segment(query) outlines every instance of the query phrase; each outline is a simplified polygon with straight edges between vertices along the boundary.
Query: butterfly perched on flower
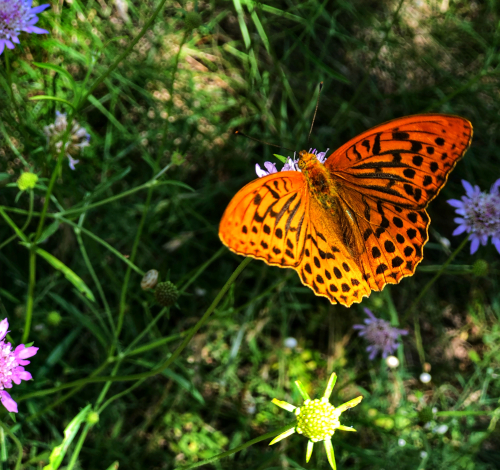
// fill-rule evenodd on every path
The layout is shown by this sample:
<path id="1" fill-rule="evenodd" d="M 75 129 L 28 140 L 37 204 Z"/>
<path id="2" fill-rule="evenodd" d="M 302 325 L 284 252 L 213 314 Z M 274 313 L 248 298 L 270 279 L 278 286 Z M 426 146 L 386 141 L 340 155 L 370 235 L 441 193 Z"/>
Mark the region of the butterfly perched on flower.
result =
<path id="1" fill-rule="evenodd" d="M 448 175 L 469 147 L 472 137 L 472 124 L 459 116 L 440 114 L 422 114 L 396 119 L 374 127 L 352 139 L 327 157 L 302 150 L 297 160 L 290 160 L 282 172 L 273 171 L 249 183 L 234 196 L 225 211 L 219 227 L 220 240 L 233 252 L 263 260 L 268 264 L 297 270 L 302 282 L 319 295 L 346 306 L 359 302 L 373 291 L 382 290 L 385 285 L 398 283 L 403 277 L 412 275 L 423 256 L 422 249 L 428 239 L 429 217 L 425 209 L 447 181 Z"/>

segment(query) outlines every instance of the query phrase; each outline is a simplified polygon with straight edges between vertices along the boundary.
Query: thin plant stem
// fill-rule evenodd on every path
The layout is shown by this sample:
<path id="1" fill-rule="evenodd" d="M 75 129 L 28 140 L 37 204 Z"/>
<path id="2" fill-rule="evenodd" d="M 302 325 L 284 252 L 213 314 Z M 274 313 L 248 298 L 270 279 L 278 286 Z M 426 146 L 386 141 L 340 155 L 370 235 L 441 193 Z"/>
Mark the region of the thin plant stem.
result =
<path id="1" fill-rule="evenodd" d="M 232 455 L 253 445 L 257 443 L 276 436 L 290 429 L 292 429 L 296 426 L 296 422 L 292 424 L 289 424 L 275 431 L 270 432 L 258 437 L 243 444 L 235 448 L 219 454 L 217 455 L 189 466 L 182 467 L 178 467 L 177 470 L 188 470 L 212 463 L 228 456 Z"/>
<path id="2" fill-rule="evenodd" d="M 26 306 L 26 311 L 25 322 L 22 339 L 22 343 L 26 343 L 28 339 L 30 331 L 32 320 L 34 301 L 34 295 L 36 280 L 36 255 L 35 246 L 30 246 L 29 263 L 29 279 L 28 294 Z"/>
<path id="3" fill-rule="evenodd" d="M 16 446 L 18 450 L 18 455 L 16 463 L 14 470 L 18 470 L 21 468 L 21 464 L 23 455 L 23 450 L 21 442 L 19 440 L 9 428 L 1 420 L 0 422 L 0 426 L 8 435 L 12 440 Z"/>
<path id="4" fill-rule="evenodd" d="M 65 223 L 79 230 L 86 235 L 93 239 L 97 242 L 102 245 L 106 248 L 112 253 L 140 275 L 144 276 L 144 272 L 128 259 L 126 258 L 114 248 L 102 239 L 96 235 L 92 232 L 67 219 L 60 217 L 61 222 Z"/>
<path id="5" fill-rule="evenodd" d="M 119 306 L 118 322 L 117 322 L 115 338 L 118 340 L 123 325 L 126 306 L 126 298 L 131 271 L 130 265 L 129 267 L 128 265 L 122 287 Z M 133 263 L 136 255 L 145 222 L 148 215 L 149 208 L 152 198 L 153 188 L 149 187 L 146 200 L 142 215 L 129 259 Z M 112 353 L 115 348 L 111 348 Z"/>
<path id="6" fill-rule="evenodd" d="M 459 246 L 449 257 L 446 262 L 442 265 L 440 269 L 435 275 L 425 286 L 414 301 L 407 310 L 404 315 L 404 320 L 406 320 L 408 316 L 418 304 L 423 297 L 438 278 L 442 275 L 446 268 L 460 252 L 465 246 L 469 242 L 469 238 L 466 236 Z"/>
<path id="7" fill-rule="evenodd" d="M 187 282 L 179 289 L 179 293 L 183 293 L 208 267 L 210 265 L 226 251 L 226 248 L 223 246 L 208 260 L 197 270 L 195 274 L 193 274 Z"/>
<path id="8" fill-rule="evenodd" d="M 154 376 L 160 373 L 171 365 L 177 358 L 185 348 L 196 333 L 207 321 L 224 296 L 240 274 L 254 258 L 248 257 L 241 262 L 226 282 L 212 303 L 205 312 L 203 316 L 189 332 L 183 341 L 172 354 L 170 357 L 155 368 L 146 372 L 124 376 L 120 376 L 112 377 L 108 376 L 102 377 L 89 377 L 48 389 L 30 393 L 18 398 L 17 402 L 35 397 L 42 396 L 57 392 L 64 389 L 83 386 L 90 383 L 96 383 L 110 381 L 116 382 L 138 380 Z"/>
<path id="9" fill-rule="evenodd" d="M 43 409 L 29 416 L 26 420 L 26 422 L 31 422 L 35 420 L 49 411 L 63 403 L 81 390 L 85 386 L 83 385 L 75 388 L 52 403 Z M 109 358 L 100 365 L 92 372 L 91 377 L 97 376 L 103 370 L 111 363 Z"/>
<path id="10" fill-rule="evenodd" d="M 149 181 L 141 185 L 121 193 L 98 202 L 86 205 L 87 206 L 72 208 L 56 214 L 54 215 L 59 216 L 78 215 L 81 213 L 86 212 L 91 209 L 110 203 L 135 193 L 144 189 L 148 189 L 152 186 L 159 185 L 166 185 L 172 183 L 168 181 L 160 182 L 154 178 Z"/>
<path id="11" fill-rule="evenodd" d="M 146 33 L 157 17 L 163 8 L 163 7 L 167 0 L 161 0 L 150 18 L 144 25 L 141 30 L 125 49 L 106 70 L 100 77 L 95 80 L 93 84 L 89 86 L 88 90 L 77 105 L 76 108 L 81 109 L 87 99 L 100 84 L 105 81 L 118 66 L 121 62 L 132 50 L 139 41 Z"/>
<path id="12" fill-rule="evenodd" d="M 105 295 L 98 277 L 95 272 L 92 265 L 87 253 L 86 249 L 81 236 L 81 227 L 83 223 L 84 219 L 83 213 L 79 222 L 79 228 L 75 228 L 74 230 L 81 253 L 85 264 L 95 284 L 104 307 L 111 331 L 115 333 L 114 329 L 115 327 L 112 317 L 111 311 Z"/>
<path id="13" fill-rule="evenodd" d="M 177 73 L 179 60 L 182 48 L 186 42 L 189 32 L 186 30 L 183 35 L 180 45 L 174 60 L 174 64 L 172 70 L 172 74 L 169 86 L 169 101 L 167 107 L 167 118 L 164 125 L 162 143 L 158 154 L 159 158 L 163 153 L 166 145 L 167 140 L 167 136 L 169 124 L 169 120 L 171 112 L 173 105 L 173 99 L 174 89 L 175 77 Z"/>
<path id="14" fill-rule="evenodd" d="M 370 70 L 378 59 L 379 54 L 387 39 L 389 34 L 397 19 L 402 6 L 405 0 L 400 0 L 400 1 L 393 15 L 391 22 L 386 29 L 384 36 L 377 48 L 374 56 L 371 61 L 369 66 L 361 82 L 358 86 L 354 94 L 349 102 L 346 106 L 342 106 L 340 110 L 336 113 L 330 123 L 330 126 L 334 126 L 341 121 L 342 116 L 347 114 L 355 102 L 356 102 L 370 77 Z M 338 125 L 336 130 L 338 135 L 340 130 Z"/>
<path id="15" fill-rule="evenodd" d="M 31 221 L 33 213 L 34 199 L 34 193 L 32 189 L 30 189 L 29 192 L 29 209 L 27 218 L 23 226 L 21 227 L 20 232 L 24 232 L 24 231 L 28 226 Z M 17 238 L 17 235 L 13 235 L 10 237 L 0 245 L 0 250 L 8 244 Z"/>
<path id="16" fill-rule="evenodd" d="M 66 466 L 66 470 L 73 470 L 77 462 L 78 457 L 83 447 L 83 445 L 88 434 L 93 425 L 86 422 L 77 442 L 74 449 L 67 467 Z"/>
<path id="17" fill-rule="evenodd" d="M 9 89 L 11 100 L 16 114 L 20 124 L 21 124 L 18 128 L 21 132 L 26 140 L 29 141 L 29 137 L 26 131 L 22 115 L 17 104 L 12 86 L 13 85 L 11 73 L 10 60 L 9 58 L 10 52 L 8 48 L 5 48 L 4 51 L 6 70 L 7 81 Z M 21 160 L 26 167 L 28 166 L 26 161 L 22 158 Z"/>

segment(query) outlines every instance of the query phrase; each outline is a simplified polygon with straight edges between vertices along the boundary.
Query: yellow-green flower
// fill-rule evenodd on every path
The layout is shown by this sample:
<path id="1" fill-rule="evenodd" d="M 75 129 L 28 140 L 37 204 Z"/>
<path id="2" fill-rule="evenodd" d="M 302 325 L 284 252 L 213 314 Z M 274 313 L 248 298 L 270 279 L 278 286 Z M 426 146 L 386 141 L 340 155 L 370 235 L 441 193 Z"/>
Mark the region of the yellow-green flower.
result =
<path id="1" fill-rule="evenodd" d="M 23 172 L 25 173 L 22 173 L 17 181 L 17 185 L 20 190 L 23 191 L 34 188 L 38 180 L 38 176 L 36 174 L 28 172 Z"/>
<path id="2" fill-rule="evenodd" d="M 324 444 L 328 460 L 332 468 L 336 470 L 336 464 L 331 439 L 336 430 L 351 431 L 356 431 L 354 428 L 341 425 L 339 421 L 340 415 L 346 410 L 359 404 L 363 397 L 359 396 L 343 404 L 338 407 L 334 407 L 329 401 L 332 392 L 337 378 L 336 374 L 332 373 L 322 398 L 311 400 L 300 381 L 296 381 L 295 383 L 305 401 L 302 407 L 296 407 L 284 401 L 281 401 L 275 398 L 271 401 L 278 406 L 290 412 L 294 412 L 297 417 L 297 424 L 293 427 L 279 435 L 271 441 L 270 445 L 274 444 L 296 432 L 309 438 L 306 455 L 306 462 L 309 462 L 315 442 L 324 441 Z"/>

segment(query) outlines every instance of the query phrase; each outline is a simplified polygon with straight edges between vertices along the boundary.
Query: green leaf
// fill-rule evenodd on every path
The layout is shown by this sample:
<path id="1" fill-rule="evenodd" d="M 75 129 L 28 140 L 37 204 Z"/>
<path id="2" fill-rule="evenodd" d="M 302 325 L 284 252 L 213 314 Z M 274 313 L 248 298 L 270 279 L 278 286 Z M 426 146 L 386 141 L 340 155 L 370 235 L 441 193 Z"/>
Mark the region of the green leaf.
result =
<path id="1" fill-rule="evenodd" d="M 92 292 L 81 278 L 73 271 L 63 263 L 55 257 L 44 250 L 37 247 L 35 250 L 37 254 L 43 258 L 56 269 L 62 272 L 68 281 L 69 281 L 82 293 L 88 297 L 91 301 L 95 302 L 95 298 Z M 24 242 L 23 245 L 27 245 Z"/>
<path id="2" fill-rule="evenodd" d="M 56 220 L 55 221 L 45 228 L 40 237 L 37 243 L 41 243 L 43 242 L 56 232 L 60 224 L 60 221 Z"/>
<path id="3" fill-rule="evenodd" d="M 46 63 L 32 62 L 32 64 L 40 68 L 51 70 L 61 74 L 67 78 L 70 82 L 73 91 L 75 91 L 77 86 L 76 83 L 71 75 L 68 71 L 61 67 L 54 64 Z"/>
<path id="4" fill-rule="evenodd" d="M 82 423 L 85 422 L 87 415 L 91 409 L 91 405 L 89 404 L 77 414 L 69 424 L 64 431 L 64 438 L 61 444 L 53 449 L 49 458 L 49 464 L 42 469 L 44 470 L 57 470 L 61 464 L 70 445 L 76 436 Z"/>
<path id="5" fill-rule="evenodd" d="M 0 173 L 0 181 L 2 181 L 6 179 L 8 179 L 12 176 L 7 173 Z"/>
<path id="6" fill-rule="evenodd" d="M 44 95 L 37 95 L 39 96 L 34 96 L 29 98 L 29 100 L 34 100 L 32 101 L 41 100 L 45 100 L 61 102 L 68 105 L 72 108 L 75 109 L 72 103 L 64 99 L 52 96 Z"/>
<path id="7" fill-rule="evenodd" d="M 283 156 L 276 154 L 272 154 L 283 163 L 286 163 L 287 162 L 287 158 Z"/>

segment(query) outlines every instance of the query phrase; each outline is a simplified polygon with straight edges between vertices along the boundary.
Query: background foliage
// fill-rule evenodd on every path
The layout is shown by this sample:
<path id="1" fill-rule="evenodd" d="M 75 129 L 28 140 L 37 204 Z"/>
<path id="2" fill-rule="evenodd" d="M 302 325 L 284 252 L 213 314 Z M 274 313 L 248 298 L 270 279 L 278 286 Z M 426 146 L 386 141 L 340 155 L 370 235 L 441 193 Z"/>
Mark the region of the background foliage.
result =
<path id="1" fill-rule="evenodd" d="M 14 233 L 4 218 L 0 223 L 0 311 L 11 323 L 11 336 L 17 345 L 26 333 L 27 307 L 33 301 L 33 320 L 27 338 L 41 348 L 29 367 L 35 380 L 12 389 L 20 411 L 14 421 L 4 409 L 2 420 L 22 444 L 22 469 L 42 468 L 71 420 L 88 405 L 100 414 L 98 423 L 86 421 L 69 448 L 64 464 L 71 468 L 92 468 L 167 469 L 190 465 L 283 426 L 291 417 L 269 402 L 274 397 L 300 404 L 293 382 L 299 378 L 311 394 L 320 393 L 332 370 L 340 376 L 331 401 L 337 405 L 362 393 L 363 403 L 343 416 L 343 424 L 356 426 L 358 433 L 337 433 L 333 439 L 339 468 L 384 469 L 398 461 L 398 469 L 492 469 L 500 467 L 500 435 L 497 425 L 500 390 L 500 295 L 497 252 L 492 246 L 482 247 L 474 257 L 462 250 L 409 316 L 408 307 L 442 265 L 460 241 L 452 238 L 454 212 L 445 200 L 462 196 L 461 178 L 487 189 L 500 175 L 499 51 L 500 13 L 498 1 L 411 0 L 281 0 L 259 3 L 246 0 L 167 2 L 150 28 L 114 70 L 109 68 L 151 18 L 159 1 L 105 0 L 54 0 L 39 22 L 51 35 L 22 36 L 21 46 L 4 54 L 0 77 L 0 205 L 19 228 L 26 222 L 30 193 L 19 194 L 14 181 L 27 169 L 39 175 L 26 236 L 79 275 L 95 296 L 94 302 L 83 294 L 59 270 L 15 239 L 4 244 Z M 309 147 L 332 150 L 365 129 L 392 118 L 429 111 L 457 114 L 470 120 L 475 128 L 472 146 L 429 211 L 433 220 L 423 262 L 415 275 L 364 300 L 362 306 L 411 331 L 398 351 L 401 367 L 390 371 L 382 360 L 368 361 L 364 342 L 351 329 L 365 317 L 361 307 L 332 306 L 302 285 L 296 273 L 253 261 L 230 288 L 210 318 L 170 366 L 152 377 L 120 378 L 146 372 L 165 362 L 208 307 L 242 259 L 222 248 L 216 232 L 223 210 L 238 189 L 255 177 L 254 168 L 278 150 L 231 134 L 237 127 L 252 136 L 296 150 Z M 53 123 L 56 110 L 71 113 L 71 107 L 55 100 L 32 100 L 41 95 L 55 96 L 77 106 L 76 119 L 92 136 L 74 172 L 65 159 L 57 170 L 57 155 L 49 151 L 42 127 Z M 270 448 L 265 440 L 209 467 L 239 469 L 303 468 L 306 440 L 296 435 Z M 140 290 L 141 272 L 156 269 L 183 290 L 176 305 L 166 310 L 156 305 L 152 292 Z M 2 468 L 11 468 L 18 459 L 16 443 L 4 432 L 0 435 Z M 57 173 L 42 236 L 35 237 L 53 170 Z M 325 84 L 310 144 L 306 140 L 320 80 Z M 316 452 L 307 468 L 328 468 L 324 452 Z M 197 10 L 202 24 L 191 31 L 185 15 Z M 472 267 L 479 257 L 489 264 L 486 278 Z M 417 380 L 423 369 L 432 373 L 428 385 Z M 156 185 L 145 184 L 171 163 Z M 297 348 L 284 347 L 286 337 L 297 338 Z M 94 376 L 116 377 L 101 383 L 88 380 Z M 68 74 L 41 65 L 56 65 Z"/>

